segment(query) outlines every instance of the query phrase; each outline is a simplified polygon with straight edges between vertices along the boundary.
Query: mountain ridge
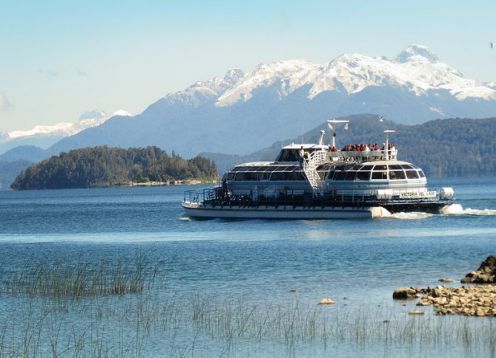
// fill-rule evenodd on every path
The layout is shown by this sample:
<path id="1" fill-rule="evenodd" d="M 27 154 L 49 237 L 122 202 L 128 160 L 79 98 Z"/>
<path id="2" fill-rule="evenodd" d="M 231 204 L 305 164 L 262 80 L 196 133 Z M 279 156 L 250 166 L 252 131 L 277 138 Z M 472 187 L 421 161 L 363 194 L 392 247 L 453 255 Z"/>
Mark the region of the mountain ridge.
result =
<path id="1" fill-rule="evenodd" d="M 451 118 L 447 119 L 438 119 L 415 125 L 406 125 L 383 119 L 376 115 L 368 114 L 349 116 L 345 118 L 350 120 L 349 131 L 337 128 L 337 142 L 339 148 L 349 143 L 384 143 L 384 129 L 392 129 L 397 131 L 390 138 L 391 142 L 396 143 L 399 159 L 409 161 L 423 168 L 427 175 L 432 177 L 483 176 L 492 176 L 496 171 L 496 144 L 493 140 L 496 136 L 496 117 L 481 119 Z M 326 122 L 292 139 L 280 140 L 267 147 L 244 156 L 205 152 L 198 154 L 213 160 L 216 164 L 221 175 L 234 165 L 244 162 L 273 161 L 282 146 L 292 143 L 300 143 L 302 138 L 305 143 L 317 143 L 320 130 L 326 130 L 326 142 L 330 141 Z"/>
<path id="2" fill-rule="evenodd" d="M 224 76 L 196 82 L 182 91 L 167 94 L 147 107 L 142 113 L 134 116 L 115 116 L 99 125 L 61 139 L 49 148 L 50 153 L 55 154 L 77 148 L 104 145 L 120 147 L 142 147 L 154 145 L 169 151 L 173 150 L 185 157 L 191 157 L 200 152 L 216 152 L 243 155 L 253 152 L 257 148 L 267 147 L 280 138 L 290 138 L 320 124 L 323 120 L 337 116 L 345 116 L 368 113 L 379 114 L 398 123 L 415 124 L 439 118 L 488 118 L 496 115 L 496 89 L 494 85 L 463 77 L 462 73 L 444 63 L 425 46 L 413 45 L 402 51 L 394 58 L 374 57 L 358 54 L 343 54 L 324 64 L 316 64 L 306 60 L 289 60 L 260 64 L 246 73 L 238 69 L 229 70 Z"/>

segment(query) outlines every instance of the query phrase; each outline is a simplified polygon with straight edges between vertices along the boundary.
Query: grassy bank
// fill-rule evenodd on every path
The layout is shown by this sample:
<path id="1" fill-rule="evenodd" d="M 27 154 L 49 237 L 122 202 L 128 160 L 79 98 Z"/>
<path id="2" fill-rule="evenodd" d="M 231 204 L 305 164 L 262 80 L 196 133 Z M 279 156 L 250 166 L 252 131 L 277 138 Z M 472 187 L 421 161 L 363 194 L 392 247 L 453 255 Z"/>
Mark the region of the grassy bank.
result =
<path id="1" fill-rule="evenodd" d="M 422 317 L 412 317 L 385 307 L 367 307 L 357 311 L 348 310 L 338 304 L 331 306 L 310 305 L 291 297 L 287 303 L 246 302 L 240 297 L 209 297 L 199 293 L 192 296 L 165 288 L 166 273 L 159 271 L 142 256 L 138 256 L 128 263 L 104 261 L 95 264 L 80 263 L 73 265 L 58 263 L 44 263 L 15 272 L 3 272 L 0 308 L 3 318 L 0 322 L 0 357 L 24 356 L 28 357 L 95 356 L 139 357 L 161 355 L 177 357 L 194 356 L 234 356 L 261 355 L 278 356 L 353 355 L 366 354 L 387 356 L 408 355 L 496 355 L 496 337 L 494 333 L 495 320 L 460 317 L 439 317 L 429 314 Z"/>

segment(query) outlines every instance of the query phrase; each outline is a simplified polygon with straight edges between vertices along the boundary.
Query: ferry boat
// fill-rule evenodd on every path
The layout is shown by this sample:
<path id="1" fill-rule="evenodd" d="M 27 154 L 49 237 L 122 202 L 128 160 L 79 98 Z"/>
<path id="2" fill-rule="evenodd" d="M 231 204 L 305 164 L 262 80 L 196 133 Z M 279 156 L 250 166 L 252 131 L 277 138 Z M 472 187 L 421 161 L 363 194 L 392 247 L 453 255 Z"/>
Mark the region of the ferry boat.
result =
<path id="1" fill-rule="evenodd" d="M 195 218 L 231 218 L 235 219 L 254 218 L 281 219 L 336 219 L 384 217 L 391 213 L 404 212 L 423 212 L 438 213 L 453 201 L 454 191 L 449 187 L 433 190 L 427 189 L 427 179 L 422 169 L 411 163 L 397 160 L 398 151 L 394 145 L 389 143 L 389 136 L 394 130 L 385 130 L 385 143 L 381 146 L 373 144 L 346 145 L 340 151 L 336 146 L 336 127 L 343 124 L 347 130 L 349 124 L 349 120 L 328 120 L 328 125 L 331 131 L 331 144 L 323 144 L 325 132 L 321 130 L 319 144 L 291 144 L 283 147 L 274 162 L 259 162 L 245 163 L 237 165 L 224 175 L 221 186 L 200 191 L 189 190 L 184 193 L 183 207 L 187 216 Z"/>

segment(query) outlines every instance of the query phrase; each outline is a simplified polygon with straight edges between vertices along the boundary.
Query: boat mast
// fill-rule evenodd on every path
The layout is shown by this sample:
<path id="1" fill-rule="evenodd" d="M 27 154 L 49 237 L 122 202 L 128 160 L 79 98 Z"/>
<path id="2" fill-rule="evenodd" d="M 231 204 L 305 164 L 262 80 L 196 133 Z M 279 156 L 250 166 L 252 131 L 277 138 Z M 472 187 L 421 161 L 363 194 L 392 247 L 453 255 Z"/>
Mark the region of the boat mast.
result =
<path id="1" fill-rule="evenodd" d="M 385 145 L 385 159 L 386 161 L 389 160 L 389 133 L 395 133 L 395 130 L 384 130 L 385 136 L 386 134 Z"/>
<path id="2" fill-rule="evenodd" d="M 331 131 L 332 134 L 331 139 L 331 145 L 332 147 L 336 147 L 336 128 L 338 124 L 343 123 L 344 123 L 344 129 L 347 130 L 349 125 L 349 120 L 339 120 L 334 119 L 330 120 L 327 120 L 328 126 Z"/>
<path id="3" fill-rule="evenodd" d="M 323 145 L 323 141 L 325 133 L 325 131 L 323 130 L 320 131 L 319 143 L 317 144 L 322 145 Z"/>

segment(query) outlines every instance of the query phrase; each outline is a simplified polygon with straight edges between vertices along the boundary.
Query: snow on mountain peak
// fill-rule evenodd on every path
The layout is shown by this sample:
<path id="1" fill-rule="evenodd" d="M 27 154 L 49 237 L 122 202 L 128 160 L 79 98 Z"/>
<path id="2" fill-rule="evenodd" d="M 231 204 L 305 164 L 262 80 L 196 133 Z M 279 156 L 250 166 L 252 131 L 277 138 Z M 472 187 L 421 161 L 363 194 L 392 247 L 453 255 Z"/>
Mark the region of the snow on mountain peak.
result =
<path id="1" fill-rule="evenodd" d="M 316 80 L 315 76 L 321 66 L 313 64 L 305 60 L 288 60 L 286 61 L 278 61 L 265 64 L 260 64 L 250 73 L 242 78 L 236 86 L 228 90 L 217 99 L 216 106 L 220 107 L 232 105 L 240 100 L 245 101 L 249 100 L 252 96 L 252 92 L 257 88 L 262 87 L 268 87 L 279 83 L 279 93 L 281 98 L 306 84 L 311 83 Z"/>
<path id="2" fill-rule="evenodd" d="M 323 92 L 330 91 L 344 92 L 348 95 L 355 94 L 371 86 L 380 87 L 392 86 L 396 88 L 402 88 L 417 95 L 424 95 L 433 91 L 447 91 L 460 101 L 470 98 L 496 99 L 496 87 L 465 78 L 462 73 L 441 62 L 438 57 L 424 45 L 410 45 L 395 58 L 375 57 L 354 53 L 340 55 L 325 65 L 312 63 L 306 60 L 287 60 L 259 64 L 250 72 L 244 73 L 240 70 L 229 70 L 223 78 L 215 77 L 207 81 L 199 81 L 182 91 L 166 95 L 165 100 L 171 104 L 178 104 L 196 107 L 208 103 L 214 103 L 216 107 L 225 107 L 250 100 L 259 88 L 272 88 L 281 99 L 302 88 L 307 88 L 309 100 Z"/>
<path id="3" fill-rule="evenodd" d="M 403 63 L 412 60 L 426 60 L 432 63 L 439 62 L 439 58 L 435 54 L 431 52 L 427 46 L 413 44 L 408 47 L 404 50 L 396 57 L 396 61 Z"/>
<path id="4" fill-rule="evenodd" d="M 132 114 L 122 109 L 118 109 L 120 110 L 115 111 L 109 118 L 116 116 L 121 116 L 128 117 L 132 116 Z"/>
<path id="5" fill-rule="evenodd" d="M 215 77 L 206 81 L 198 81 L 183 91 L 169 94 L 164 97 L 166 101 L 172 104 L 186 104 L 195 107 L 215 99 L 220 96 L 228 89 L 236 85 L 244 75 L 243 71 L 238 69 L 232 69 L 227 71 L 227 72 L 223 78 Z"/>
<path id="6" fill-rule="evenodd" d="M 119 110 L 109 116 L 103 111 L 94 110 L 92 111 L 88 111 L 84 113 L 79 117 L 79 121 L 75 123 L 67 122 L 63 122 L 52 125 L 37 125 L 29 130 L 22 130 L 12 131 L 7 134 L 9 140 L 45 136 L 55 136 L 62 137 L 74 135 L 88 128 L 95 127 L 102 124 L 110 118 L 116 115 L 123 116 L 130 116 L 130 114 L 123 110 Z"/>

